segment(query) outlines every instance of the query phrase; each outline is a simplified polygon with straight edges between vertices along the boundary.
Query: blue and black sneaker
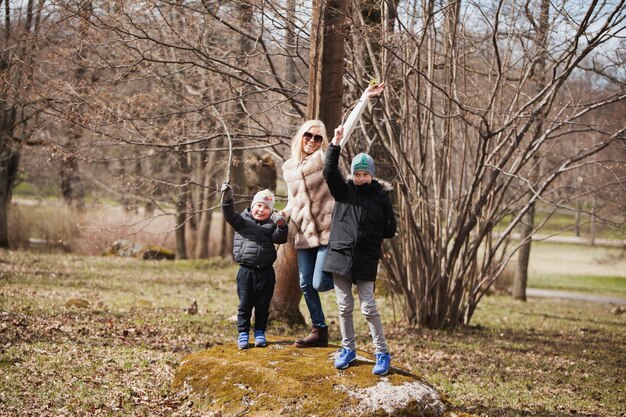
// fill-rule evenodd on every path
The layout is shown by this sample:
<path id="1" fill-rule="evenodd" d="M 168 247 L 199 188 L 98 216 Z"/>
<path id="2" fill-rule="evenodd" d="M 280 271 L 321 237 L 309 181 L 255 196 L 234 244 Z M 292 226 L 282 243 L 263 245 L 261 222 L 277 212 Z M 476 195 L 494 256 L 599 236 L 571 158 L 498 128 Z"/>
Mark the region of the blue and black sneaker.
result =
<path id="1" fill-rule="evenodd" d="M 257 347 L 266 347 L 267 343 L 265 333 L 263 330 L 255 330 L 254 333 L 254 345 Z"/>
<path id="2" fill-rule="evenodd" d="M 336 359 L 334 364 L 337 369 L 345 369 L 349 367 L 350 363 L 356 359 L 356 351 L 342 347 L 337 353 Z"/>
<path id="3" fill-rule="evenodd" d="M 238 348 L 241 349 L 248 349 L 249 337 L 249 336 L 247 332 L 240 332 L 238 338 Z"/>
<path id="4" fill-rule="evenodd" d="M 387 374 L 389 370 L 390 364 L 390 353 L 376 353 L 375 358 L 376 356 L 376 363 L 373 368 L 372 373 L 376 375 L 382 376 Z"/>

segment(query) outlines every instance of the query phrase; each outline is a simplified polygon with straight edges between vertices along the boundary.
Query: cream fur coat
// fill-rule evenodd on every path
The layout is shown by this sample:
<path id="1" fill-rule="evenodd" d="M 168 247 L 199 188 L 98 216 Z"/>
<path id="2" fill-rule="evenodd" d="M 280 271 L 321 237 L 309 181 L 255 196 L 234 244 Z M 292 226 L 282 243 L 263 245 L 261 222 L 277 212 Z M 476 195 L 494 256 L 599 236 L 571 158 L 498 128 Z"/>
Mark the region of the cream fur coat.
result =
<path id="1" fill-rule="evenodd" d="M 285 214 L 290 221 L 290 225 L 296 229 L 295 249 L 302 249 L 313 248 L 328 244 L 332 214 L 334 205 L 334 200 L 323 177 L 323 169 L 324 163 L 322 151 L 318 151 L 299 162 L 293 158 L 288 159 L 282 166 L 284 179 L 288 188 L 288 203 L 284 210 Z"/>

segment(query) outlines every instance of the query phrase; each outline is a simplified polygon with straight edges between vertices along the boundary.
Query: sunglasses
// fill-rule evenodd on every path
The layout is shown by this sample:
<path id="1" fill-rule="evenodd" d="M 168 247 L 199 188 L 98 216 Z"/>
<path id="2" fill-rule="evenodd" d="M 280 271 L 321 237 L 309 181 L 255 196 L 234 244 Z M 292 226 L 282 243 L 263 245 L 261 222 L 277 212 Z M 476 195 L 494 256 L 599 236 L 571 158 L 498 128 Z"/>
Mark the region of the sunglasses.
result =
<path id="1" fill-rule="evenodd" d="M 316 143 L 321 143 L 323 140 L 323 136 L 319 135 L 314 135 L 310 132 L 306 132 L 303 134 L 303 138 L 307 141 L 311 141 L 312 140 Z"/>

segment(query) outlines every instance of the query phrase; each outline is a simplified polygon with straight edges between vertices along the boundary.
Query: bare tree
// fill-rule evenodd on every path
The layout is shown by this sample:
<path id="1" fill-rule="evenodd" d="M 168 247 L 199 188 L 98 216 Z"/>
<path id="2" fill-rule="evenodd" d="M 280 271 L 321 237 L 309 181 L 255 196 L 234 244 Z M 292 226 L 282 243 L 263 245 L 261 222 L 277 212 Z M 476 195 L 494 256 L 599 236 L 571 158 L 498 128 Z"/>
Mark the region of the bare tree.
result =
<path id="1" fill-rule="evenodd" d="M 291 325 L 300 324 L 305 324 L 305 320 L 299 309 L 301 297 L 301 290 L 299 285 L 297 259 L 294 243 L 294 230 L 290 227 L 288 242 L 279 247 L 275 265 L 276 277 L 275 289 L 270 308 L 270 315 L 273 319 L 282 321 Z M 296 4 L 295 0 L 288 0 L 287 5 L 287 12 L 285 22 L 285 39 L 286 49 L 289 55 L 285 59 L 285 79 L 291 85 L 295 85 L 297 78 L 297 70 L 294 60 L 290 58 L 296 56 L 298 40 L 296 33 L 297 28 L 295 24 Z"/>
<path id="2" fill-rule="evenodd" d="M 541 9 L 541 3 L 495 2 L 491 4 L 453 2 L 438 10 L 433 2 L 423 1 L 420 9 L 404 8 L 396 23 L 397 32 L 383 43 L 394 65 L 380 64 L 379 70 L 390 86 L 385 94 L 385 116 L 368 135 L 370 142 L 380 140 L 397 172 L 399 224 L 399 237 L 387 247 L 383 262 L 394 289 L 399 294 L 406 318 L 412 324 L 436 328 L 468 323 L 481 299 L 518 248 L 508 242 L 513 231 L 536 202 L 549 197 L 561 176 L 577 168 L 592 155 L 623 139 L 623 127 L 578 127 L 596 133 L 595 143 L 578 143 L 570 128 L 588 113 L 625 98 L 619 88 L 598 88 L 592 101 L 564 94 L 569 79 L 579 73 L 583 60 L 601 51 L 603 45 L 623 31 L 623 3 L 590 5 L 574 19 L 567 8 L 555 10 L 550 27 L 567 32 L 567 36 L 556 36 L 557 31 L 539 47 L 540 37 L 528 40 Z M 546 156 L 557 142 L 568 152 L 548 161 Z M 546 81 L 538 82 L 534 72 L 541 68 Z M 399 122 L 400 130 L 394 129 L 393 121 Z"/>
<path id="3" fill-rule="evenodd" d="M 320 2 L 314 2 L 311 44 L 308 99 L 307 106 L 307 119 L 321 119 L 330 131 L 340 124 L 343 105 L 343 62 L 345 42 L 345 15 L 347 11 L 346 0 L 331 0 Z"/>
<path id="4" fill-rule="evenodd" d="M 529 195 L 528 209 L 525 216 L 520 220 L 520 234 L 521 244 L 519 249 L 517 266 L 513 283 L 512 294 L 513 298 L 519 300 L 526 301 L 526 290 L 528 278 L 528 269 L 530 257 L 532 238 L 535 226 L 534 222 L 535 216 L 536 202 L 532 201 L 532 195 Z M 538 20 L 533 16 L 529 9 L 526 15 L 530 22 L 534 33 L 532 39 L 537 50 L 535 66 L 532 70 L 533 75 L 529 77 L 537 80 L 533 90 L 535 94 L 540 93 L 545 87 L 546 73 L 547 47 L 549 28 L 550 1 L 546 0 L 541 0 Z M 532 128 L 531 134 L 535 140 L 542 134 L 543 120 L 543 115 L 540 115 L 537 122 Z M 529 179 L 535 184 L 537 169 L 532 169 L 528 174 Z M 537 155 L 532 155 L 532 165 L 536 165 L 539 158 Z"/>
<path id="5" fill-rule="evenodd" d="M 307 119 L 321 119 L 330 131 L 340 124 L 342 111 L 343 87 L 343 61 L 345 42 L 345 26 L 346 2 L 342 0 L 313 2 L 309 78 L 307 108 Z M 272 317 L 292 324 L 305 322 L 299 310 L 299 302 L 301 298 L 301 292 L 299 285 L 297 259 L 295 248 L 292 242 L 294 236 L 290 236 L 290 243 L 281 246 L 278 254 L 279 258 L 275 266 L 277 278 L 275 293 L 272 302 Z M 287 34 L 293 31 L 291 23 L 287 22 L 288 28 Z"/>
<path id="6" fill-rule="evenodd" d="M 43 99 L 39 105 L 49 118 L 73 124 L 88 136 L 77 163 L 89 160 L 108 167 L 119 173 L 103 180 L 103 174 L 95 173 L 93 181 L 98 184 L 105 184 L 126 200 L 144 201 L 157 209 L 156 215 L 176 216 L 177 253 L 182 257 L 195 253 L 209 253 L 196 240 L 206 240 L 210 221 L 201 213 L 210 213 L 216 202 L 210 202 L 228 169 L 235 185 L 242 187 L 237 194 L 241 205 L 247 203 L 243 161 L 246 153 L 269 148 L 277 156 L 286 150 L 290 128 L 304 113 L 302 68 L 307 48 L 300 48 L 287 58 L 293 63 L 292 79 L 285 81 L 279 59 L 285 56 L 283 44 L 269 28 L 283 9 L 279 5 L 249 2 L 157 2 L 149 0 L 132 5 L 122 2 L 96 5 L 97 11 L 91 19 L 81 19 L 82 4 L 59 3 L 56 10 L 59 23 L 51 27 L 66 43 L 50 42 L 43 48 L 48 58 L 39 64 L 48 77 L 37 80 L 38 93 Z M 71 45 L 80 38 L 94 53 L 84 60 L 86 69 L 99 74 L 97 82 L 87 83 L 69 80 L 48 62 L 60 68 L 74 59 Z M 80 24 L 89 24 L 84 36 L 68 37 Z M 299 14 L 294 26 L 303 27 L 306 21 Z M 85 108 L 80 117 L 74 117 L 74 108 Z M 200 246 L 198 250 L 191 249 L 188 244 Z"/>

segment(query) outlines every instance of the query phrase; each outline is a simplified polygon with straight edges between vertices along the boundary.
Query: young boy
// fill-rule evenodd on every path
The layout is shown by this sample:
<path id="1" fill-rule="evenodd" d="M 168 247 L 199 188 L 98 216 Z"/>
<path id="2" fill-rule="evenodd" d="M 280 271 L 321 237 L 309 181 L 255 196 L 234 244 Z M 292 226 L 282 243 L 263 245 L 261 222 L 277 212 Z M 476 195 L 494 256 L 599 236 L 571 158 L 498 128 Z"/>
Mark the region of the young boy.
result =
<path id="1" fill-rule="evenodd" d="M 374 294 L 375 283 L 383 238 L 392 238 L 396 231 L 396 222 L 387 188 L 373 178 L 375 173 L 374 162 L 370 155 L 362 153 L 354 158 L 351 165 L 352 178 L 345 181 L 338 168 L 338 161 L 341 148 L 339 144 L 343 134 L 343 126 L 335 129 L 335 137 L 327 149 L 325 165 L 323 173 L 331 193 L 335 200 L 327 256 L 323 270 L 333 274 L 336 295 L 339 311 L 339 320 L 342 337 L 342 347 L 339 351 L 335 361 L 335 368 L 346 369 L 356 358 L 356 350 L 353 317 L 354 301 L 352 293 L 352 283 L 356 284 L 362 312 L 368 322 L 375 349 L 376 363 L 372 371 L 376 375 L 386 375 L 390 366 L 390 354 L 385 339 L 380 316 L 377 310 Z"/>
<path id="2" fill-rule="evenodd" d="M 251 206 L 239 214 L 235 213 L 232 188 L 226 182 L 222 186 L 222 208 L 225 219 L 235 230 L 233 250 L 235 260 L 241 265 L 237 275 L 237 291 L 240 303 L 238 309 L 238 349 L 245 349 L 249 348 L 249 339 L 250 323 L 253 307 L 255 311 L 254 336 L 254 344 L 258 347 L 263 347 L 267 345 L 265 333 L 269 314 L 270 301 L 273 295 L 275 283 L 275 275 L 273 264 L 277 257 L 277 252 L 274 244 L 287 242 L 288 235 L 288 226 L 283 217 L 278 213 L 272 214 L 275 201 L 274 195 L 267 189 L 259 192 L 254 196 Z"/>

